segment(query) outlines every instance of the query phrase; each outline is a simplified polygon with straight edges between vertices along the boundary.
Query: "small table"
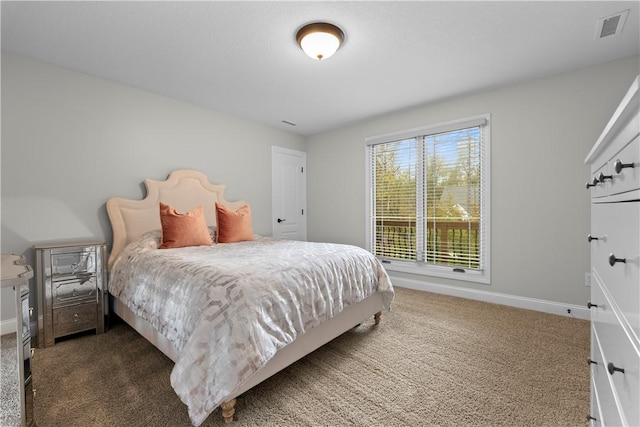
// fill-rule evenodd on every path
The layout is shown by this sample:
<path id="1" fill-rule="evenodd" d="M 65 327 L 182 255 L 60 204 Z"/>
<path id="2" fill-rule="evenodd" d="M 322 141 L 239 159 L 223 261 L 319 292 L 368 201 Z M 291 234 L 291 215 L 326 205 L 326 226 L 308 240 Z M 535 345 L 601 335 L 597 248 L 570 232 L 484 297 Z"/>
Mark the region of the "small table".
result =
<path id="1" fill-rule="evenodd" d="M 31 365 L 32 356 L 31 349 L 31 342 L 30 323 L 31 309 L 29 303 L 29 279 L 33 277 L 33 269 L 26 264 L 23 256 L 3 253 L 1 257 L 1 288 L 13 287 L 16 295 L 16 312 L 17 348 L 20 382 L 21 426 L 35 426 L 33 406 L 32 372 Z"/>

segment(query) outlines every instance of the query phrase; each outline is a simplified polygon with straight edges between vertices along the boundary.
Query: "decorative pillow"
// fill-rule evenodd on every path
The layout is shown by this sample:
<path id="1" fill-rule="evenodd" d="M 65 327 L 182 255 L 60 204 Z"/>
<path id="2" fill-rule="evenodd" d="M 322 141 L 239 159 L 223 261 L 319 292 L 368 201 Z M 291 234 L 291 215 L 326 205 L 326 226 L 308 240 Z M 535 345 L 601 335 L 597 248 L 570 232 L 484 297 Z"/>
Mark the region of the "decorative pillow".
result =
<path id="1" fill-rule="evenodd" d="M 213 243 L 204 213 L 204 208 L 202 205 L 197 208 L 182 214 L 178 213 L 172 206 L 160 202 L 160 217 L 162 228 L 162 241 L 159 247 L 161 249 L 186 247 L 189 246 L 212 245 Z"/>
<path id="2" fill-rule="evenodd" d="M 252 220 L 250 208 L 248 204 L 246 204 L 236 211 L 216 202 L 215 204 L 217 220 L 217 243 L 229 243 L 254 240 L 254 234 L 252 228 Z"/>

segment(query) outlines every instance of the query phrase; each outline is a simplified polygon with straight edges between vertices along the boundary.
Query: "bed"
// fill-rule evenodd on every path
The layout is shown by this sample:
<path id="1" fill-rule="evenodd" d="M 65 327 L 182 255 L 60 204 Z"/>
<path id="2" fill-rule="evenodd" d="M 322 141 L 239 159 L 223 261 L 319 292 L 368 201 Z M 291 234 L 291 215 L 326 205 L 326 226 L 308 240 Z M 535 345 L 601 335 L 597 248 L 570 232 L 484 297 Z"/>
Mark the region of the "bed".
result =
<path id="1" fill-rule="evenodd" d="M 389 310 L 393 297 L 393 287 L 381 263 L 369 252 L 355 246 L 271 239 L 255 235 L 232 243 L 216 243 L 226 234 L 228 218 L 248 219 L 240 213 L 250 207 L 243 201 L 226 201 L 224 195 L 225 186 L 211 184 L 205 174 L 190 170 L 172 171 L 164 182 L 145 178 L 147 193 L 143 200 L 110 198 L 106 205 L 113 232 L 113 243 L 108 262 L 110 303 L 111 310 L 154 345 L 175 363 L 171 376 L 172 387 L 187 406 L 192 424 L 198 426 L 219 406 L 226 423 L 233 422 L 236 397 L 338 336 L 373 316 L 373 325 L 379 324 L 382 310 Z M 200 210 L 213 243 L 159 250 L 170 233 L 159 211 L 170 206 L 178 216 Z"/>

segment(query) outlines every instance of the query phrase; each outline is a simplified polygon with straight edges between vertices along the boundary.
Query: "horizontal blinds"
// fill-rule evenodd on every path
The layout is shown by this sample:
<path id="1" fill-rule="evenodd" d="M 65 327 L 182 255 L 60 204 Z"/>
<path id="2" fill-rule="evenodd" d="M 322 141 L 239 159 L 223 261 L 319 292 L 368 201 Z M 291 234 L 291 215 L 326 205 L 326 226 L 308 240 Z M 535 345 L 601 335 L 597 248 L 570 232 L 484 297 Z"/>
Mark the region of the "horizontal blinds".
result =
<path id="1" fill-rule="evenodd" d="M 483 210 L 484 194 L 482 179 L 484 163 L 483 127 L 487 122 L 486 116 L 472 118 L 368 139 L 370 157 L 371 203 L 370 209 L 371 215 L 370 242 L 375 255 L 386 258 L 424 262 L 431 264 L 482 270 L 485 243 Z M 411 135 L 405 138 L 397 137 Z"/>
<path id="2" fill-rule="evenodd" d="M 409 139 L 381 144 L 372 147 L 372 177 L 374 196 L 372 226 L 374 233 L 372 241 L 375 256 L 412 260 L 416 258 L 416 173 L 419 153 L 417 152 L 415 139 Z"/>
<path id="3" fill-rule="evenodd" d="M 436 264 L 459 266 L 471 269 L 479 269 L 481 252 L 480 248 L 481 240 L 480 226 L 481 220 L 480 170 L 481 162 L 480 138 L 481 134 L 480 127 L 472 127 L 464 129 L 432 135 L 425 137 L 425 184 L 426 218 L 424 256 L 425 262 Z"/>

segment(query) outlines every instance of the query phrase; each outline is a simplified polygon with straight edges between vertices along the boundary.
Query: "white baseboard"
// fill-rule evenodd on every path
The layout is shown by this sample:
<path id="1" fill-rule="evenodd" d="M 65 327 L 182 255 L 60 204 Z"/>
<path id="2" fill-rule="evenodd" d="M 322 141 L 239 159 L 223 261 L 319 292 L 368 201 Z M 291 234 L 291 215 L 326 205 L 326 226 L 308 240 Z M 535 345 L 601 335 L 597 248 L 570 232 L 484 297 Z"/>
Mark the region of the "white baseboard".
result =
<path id="1" fill-rule="evenodd" d="M 550 301 L 486 291 L 452 286 L 432 283 L 391 276 L 394 286 L 442 294 L 493 303 L 559 315 L 581 319 L 590 320 L 590 311 L 584 306 L 579 306 L 572 304 L 561 303 Z"/>
<path id="2" fill-rule="evenodd" d="M 0 335 L 10 334 L 11 333 L 15 333 L 17 329 L 17 320 L 18 319 L 14 318 L 12 319 L 8 319 L 0 321 Z"/>

